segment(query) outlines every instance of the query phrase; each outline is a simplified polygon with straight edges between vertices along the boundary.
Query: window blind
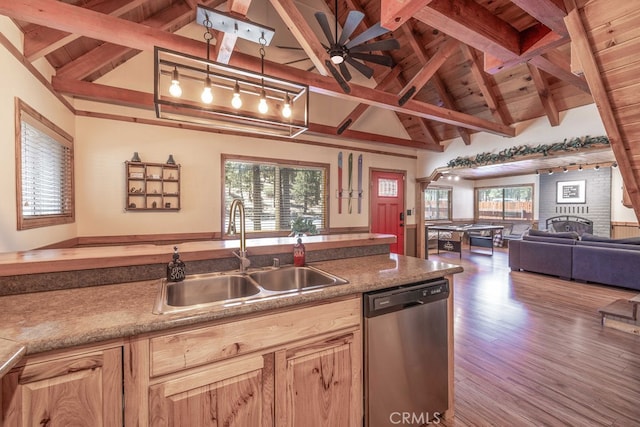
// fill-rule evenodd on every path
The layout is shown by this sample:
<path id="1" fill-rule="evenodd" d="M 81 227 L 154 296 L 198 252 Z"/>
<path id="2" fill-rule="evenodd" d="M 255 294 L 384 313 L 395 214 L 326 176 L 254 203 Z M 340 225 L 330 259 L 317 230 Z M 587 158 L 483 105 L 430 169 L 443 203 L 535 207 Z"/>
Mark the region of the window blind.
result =
<path id="1" fill-rule="evenodd" d="M 19 102 L 19 146 L 18 171 L 19 182 L 18 207 L 19 211 L 18 228 L 23 229 L 70 222 L 74 219 L 73 156 L 73 142 L 64 132 L 58 132 L 57 127 L 45 119 L 23 103 Z"/>

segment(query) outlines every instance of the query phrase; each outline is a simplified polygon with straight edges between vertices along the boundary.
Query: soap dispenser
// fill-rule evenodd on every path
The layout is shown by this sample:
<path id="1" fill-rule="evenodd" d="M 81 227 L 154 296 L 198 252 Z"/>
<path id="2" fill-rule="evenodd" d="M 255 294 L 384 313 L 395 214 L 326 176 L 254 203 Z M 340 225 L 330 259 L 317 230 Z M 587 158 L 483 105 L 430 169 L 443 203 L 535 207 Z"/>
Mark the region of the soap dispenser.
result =
<path id="1" fill-rule="evenodd" d="M 184 280 L 186 275 L 186 267 L 183 261 L 179 259 L 178 246 L 174 246 L 173 260 L 167 264 L 167 282 L 178 282 Z"/>
<path id="2" fill-rule="evenodd" d="M 294 266 L 301 267 L 305 265 L 305 247 L 303 243 L 302 244 L 301 234 L 299 234 L 297 239 L 297 243 L 293 247 L 293 258 Z"/>

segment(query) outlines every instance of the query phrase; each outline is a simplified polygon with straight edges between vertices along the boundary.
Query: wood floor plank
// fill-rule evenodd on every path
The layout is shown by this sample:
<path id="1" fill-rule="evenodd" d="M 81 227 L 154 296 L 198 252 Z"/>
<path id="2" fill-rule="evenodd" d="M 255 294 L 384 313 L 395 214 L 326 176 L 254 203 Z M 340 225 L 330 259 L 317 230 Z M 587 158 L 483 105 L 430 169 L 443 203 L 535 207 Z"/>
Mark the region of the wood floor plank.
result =
<path id="1" fill-rule="evenodd" d="M 640 292 L 614 287 L 580 283 L 526 272 L 511 272 L 508 267 L 508 249 L 496 249 L 494 256 L 478 253 L 470 253 L 464 248 L 462 260 L 449 254 L 429 254 L 430 258 L 464 266 L 465 271 L 455 276 L 455 417 L 438 424 L 446 427 L 491 426 L 640 426 L 640 337 L 602 326 L 598 309 L 620 298 L 631 298 Z"/>

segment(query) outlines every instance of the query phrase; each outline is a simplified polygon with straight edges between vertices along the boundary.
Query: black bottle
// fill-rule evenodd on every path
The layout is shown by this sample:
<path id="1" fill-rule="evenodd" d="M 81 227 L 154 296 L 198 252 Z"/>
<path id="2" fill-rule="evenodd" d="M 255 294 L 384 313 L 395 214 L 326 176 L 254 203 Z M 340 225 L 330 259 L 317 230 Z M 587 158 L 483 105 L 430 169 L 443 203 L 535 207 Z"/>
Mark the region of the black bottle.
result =
<path id="1" fill-rule="evenodd" d="M 167 265 L 167 281 L 172 282 L 178 282 L 184 280 L 186 273 L 186 269 L 185 265 L 183 261 L 179 259 L 178 247 L 176 245 L 174 248 L 173 260 Z"/>

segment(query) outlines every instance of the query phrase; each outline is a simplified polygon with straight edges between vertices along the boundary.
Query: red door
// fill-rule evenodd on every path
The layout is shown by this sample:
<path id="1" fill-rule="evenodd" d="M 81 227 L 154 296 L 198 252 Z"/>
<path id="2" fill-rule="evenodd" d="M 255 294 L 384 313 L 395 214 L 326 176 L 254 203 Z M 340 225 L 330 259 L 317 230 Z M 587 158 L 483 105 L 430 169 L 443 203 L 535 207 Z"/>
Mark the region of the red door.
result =
<path id="1" fill-rule="evenodd" d="M 370 208 L 371 214 L 371 233 L 395 234 L 397 238 L 397 243 L 390 245 L 391 252 L 399 254 L 404 254 L 404 174 L 400 173 L 380 171 L 372 171 L 371 180 L 371 204 Z"/>

